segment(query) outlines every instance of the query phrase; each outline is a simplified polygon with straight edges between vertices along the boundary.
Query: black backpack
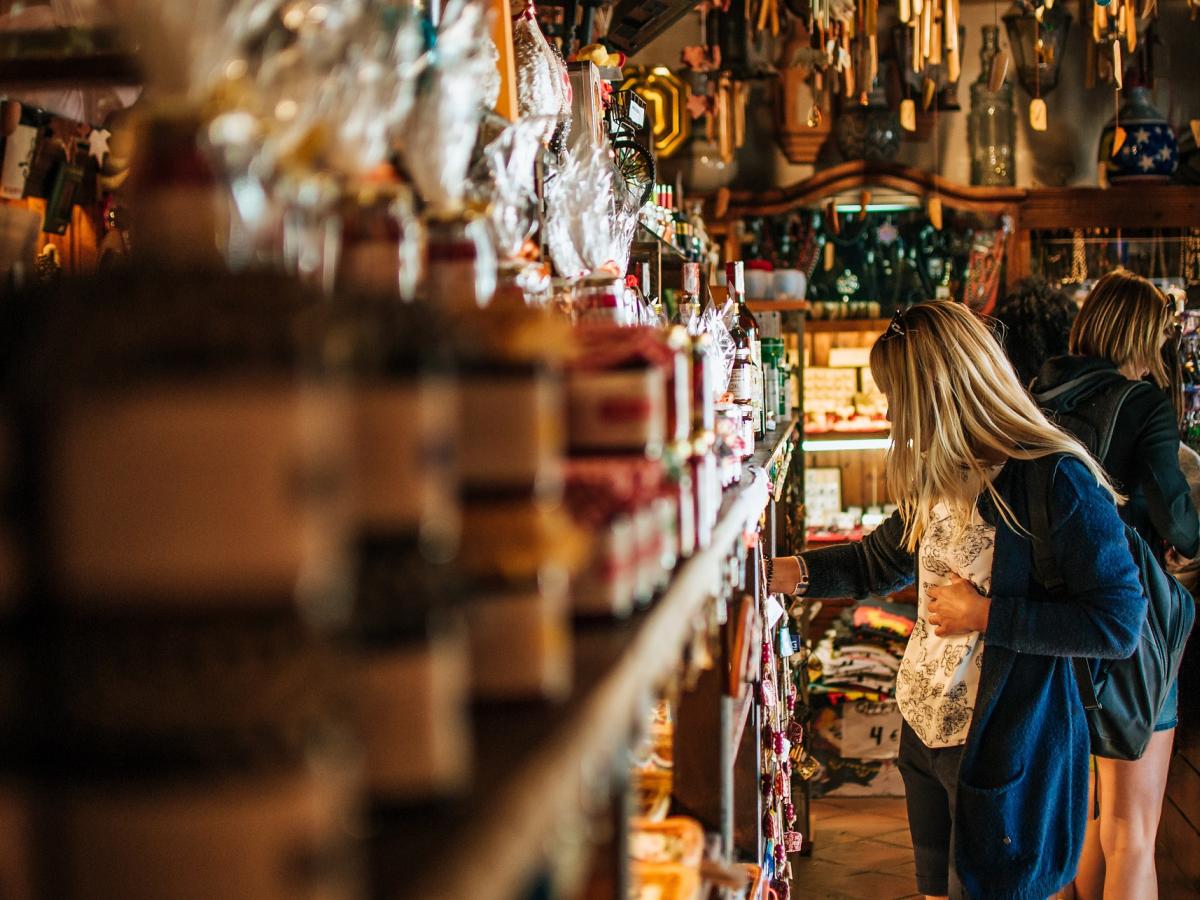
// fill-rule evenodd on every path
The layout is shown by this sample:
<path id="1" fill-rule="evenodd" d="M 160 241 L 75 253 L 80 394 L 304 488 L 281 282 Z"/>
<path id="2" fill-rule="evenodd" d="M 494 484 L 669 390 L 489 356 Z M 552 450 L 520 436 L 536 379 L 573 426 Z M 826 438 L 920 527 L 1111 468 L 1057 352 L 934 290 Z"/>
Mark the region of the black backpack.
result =
<path id="1" fill-rule="evenodd" d="M 1148 605 L 1137 649 L 1126 659 L 1100 661 L 1094 678 L 1090 660 L 1075 658 L 1072 663 L 1088 718 L 1093 753 L 1100 757 L 1128 760 L 1139 759 L 1145 751 L 1178 672 L 1184 649 L 1195 619 L 1194 599 L 1175 578 L 1165 572 L 1142 537 L 1126 524 L 1125 533 Z M 1106 455 L 1121 405 L 1138 384 L 1121 379 L 1119 384 L 1100 384 L 1073 408 L 1053 416 L 1059 425 L 1077 436 L 1100 461 Z M 1052 593 L 1062 593 L 1066 585 L 1057 568 L 1050 539 L 1049 511 L 1052 501 L 1051 474 L 1041 459 L 1030 468 L 1028 503 L 1030 512 L 1035 578 Z M 1079 379 L 1062 387 L 1078 386 Z M 1041 394 L 1039 401 L 1054 399 Z"/>

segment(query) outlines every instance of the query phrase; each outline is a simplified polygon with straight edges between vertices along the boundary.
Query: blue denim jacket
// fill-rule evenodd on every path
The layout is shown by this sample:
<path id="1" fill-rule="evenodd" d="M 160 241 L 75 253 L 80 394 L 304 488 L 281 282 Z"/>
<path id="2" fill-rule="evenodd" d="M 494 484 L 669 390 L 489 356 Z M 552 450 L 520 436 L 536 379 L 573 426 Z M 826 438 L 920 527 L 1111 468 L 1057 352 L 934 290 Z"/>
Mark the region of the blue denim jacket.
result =
<path id="1" fill-rule="evenodd" d="M 1080 461 L 1066 455 L 1038 462 L 1010 461 L 994 480 L 996 489 L 1022 525 L 1029 523 L 1025 483 L 1032 464 L 1054 466 L 1051 519 L 1058 568 L 1068 580 L 1069 597 L 1053 598 L 1032 577 L 1031 544 L 1026 532 L 1008 527 L 986 493 L 979 502 L 982 517 L 996 526 L 991 602 L 978 696 L 961 762 L 955 819 L 955 864 L 969 897 L 1043 900 L 1074 879 L 1087 821 L 1089 784 L 1089 733 L 1069 657 L 1125 658 L 1135 650 L 1145 612 L 1145 600 L 1115 504 Z M 897 513 L 860 543 L 807 552 L 810 597 L 862 597 L 893 592 L 915 581 L 915 558 L 903 548 L 903 525 Z"/>

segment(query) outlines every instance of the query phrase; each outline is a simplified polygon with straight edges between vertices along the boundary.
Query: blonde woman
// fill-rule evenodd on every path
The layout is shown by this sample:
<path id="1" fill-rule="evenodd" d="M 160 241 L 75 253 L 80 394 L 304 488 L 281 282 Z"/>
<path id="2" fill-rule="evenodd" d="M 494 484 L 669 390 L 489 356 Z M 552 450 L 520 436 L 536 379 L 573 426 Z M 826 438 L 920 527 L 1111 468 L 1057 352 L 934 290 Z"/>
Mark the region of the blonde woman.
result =
<path id="1" fill-rule="evenodd" d="M 1083 841 L 1088 801 L 1088 728 L 1068 656 L 1123 657 L 1134 651 L 1145 603 L 1108 480 L 1080 444 L 1050 424 L 1021 385 L 997 340 L 963 304 L 925 303 L 898 313 L 870 353 L 871 372 L 888 399 L 893 441 L 885 467 L 900 510 L 863 541 L 772 561 L 771 590 L 820 597 L 864 597 L 919 583 L 918 619 L 898 675 L 896 695 L 904 721 L 900 750 L 919 889 L 926 897 L 1047 898 L 1072 882 Z M 1052 481 L 1050 516 L 1057 566 L 1072 576 L 1067 596 L 1051 596 L 1033 580 L 1026 481 L 1038 465 Z"/>
<path id="2" fill-rule="evenodd" d="M 1174 331 L 1172 303 L 1149 280 L 1121 269 L 1101 277 L 1086 299 L 1069 335 L 1070 355 L 1047 361 L 1032 389 L 1041 406 L 1087 424 L 1091 434 L 1110 424 L 1113 438 L 1106 448 L 1093 447 L 1113 485 L 1130 498 L 1120 514 L 1163 559 L 1169 554 L 1176 565 L 1195 556 L 1200 545 L 1200 523 L 1178 460 L 1179 440 L 1176 412 L 1167 393 L 1169 377 L 1161 352 Z M 1132 761 L 1096 757 L 1099 818 L 1090 824 L 1076 887 L 1078 900 L 1152 899 L 1157 897 L 1155 846 L 1178 713 L 1178 687 L 1174 684 L 1144 756 Z M 1124 397 L 1115 415 L 1111 412 L 1118 396 Z"/>

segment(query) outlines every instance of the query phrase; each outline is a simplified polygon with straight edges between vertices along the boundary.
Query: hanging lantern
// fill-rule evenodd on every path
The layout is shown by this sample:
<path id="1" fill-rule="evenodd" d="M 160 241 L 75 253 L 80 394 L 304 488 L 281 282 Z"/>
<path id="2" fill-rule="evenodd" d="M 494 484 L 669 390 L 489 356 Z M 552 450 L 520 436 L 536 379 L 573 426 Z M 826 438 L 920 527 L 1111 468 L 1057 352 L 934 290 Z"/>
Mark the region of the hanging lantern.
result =
<path id="1" fill-rule="evenodd" d="M 1011 50 L 1020 82 L 1028 93 L 1035 96 L 1043 96 L 1053 90 L 1057 83 L 1072 18 L 1062 2 L 1051 5 L 1037 5 L 1021 0 L 1017 0 L 1003 17 L 1007 31 Z"/>

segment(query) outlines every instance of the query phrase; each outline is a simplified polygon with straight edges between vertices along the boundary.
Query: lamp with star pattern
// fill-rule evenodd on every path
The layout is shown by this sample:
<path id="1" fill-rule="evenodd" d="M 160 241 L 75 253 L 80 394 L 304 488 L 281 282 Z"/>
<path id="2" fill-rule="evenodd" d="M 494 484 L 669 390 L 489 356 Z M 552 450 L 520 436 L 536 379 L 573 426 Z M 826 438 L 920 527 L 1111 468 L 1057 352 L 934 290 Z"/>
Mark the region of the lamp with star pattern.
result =
<path id="1" fill-rule="evenodd" d="M 1116 117 L 1107 124 L 1101 135 L 1098 158 L 1104 165 L 1107 180 L 1111 184 L 1148 181 L 1168 181 L 1176 169 L 1178 157 L 1178 148 L 1175 135 L 1167 119 L 1154 107 L 1149 87 L 1132 84 L 1125 89 L 1126 98 Z M 1114 150 L 1114 136 L 1117 132 L 1117 122 L 1124 133 L 1121 145 Z"/>

